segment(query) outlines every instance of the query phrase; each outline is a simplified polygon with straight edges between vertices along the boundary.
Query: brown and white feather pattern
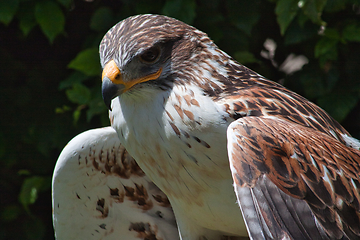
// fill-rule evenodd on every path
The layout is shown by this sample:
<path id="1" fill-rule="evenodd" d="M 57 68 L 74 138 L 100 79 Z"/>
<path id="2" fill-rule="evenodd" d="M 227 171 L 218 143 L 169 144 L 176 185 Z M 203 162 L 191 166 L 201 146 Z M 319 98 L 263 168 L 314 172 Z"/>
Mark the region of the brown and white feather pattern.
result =
<path id="1" fill-rule="evenodd" d="M 115 61 L 125 82 L 155 73 L 161 68 L 161 75 L 157 79 L 137 84 L 125 93 L 119 93 L 112 101 L 111 121 L 122 143 L 147 175 L 168 196 L 174 210 L 181 238 L 188 240 L 197 240 L 202 238 L 218 240 L 223 236 L 249 236 L 253 239 L 360 239 L 359 183 L 360 143 L 351 137 L 344 128 L 319 107 L 280 85 L 268 80 L 240 64 L 218 48 L 205 33 L 172 18 L 154 15 L 140 15 L 128 18 L 117 24 L 106 34 L 100 46 L 101 63 L 103 67 L 111 60 Z M 140 61 L 138 57 L 148 49 L 157 45 L 161 50 L 161 55 L 155 63 L 145 64 Z M 234 204 L 237 197 L 241 210 Z M 234 187 L 229 187 L 234 181 Z"/>
<path id="2" fill-rule="evenodd" d="M 248 117 L 240 119 L 229 126 L 228 135 L 228 144 L 230 164 L 232 169 L 235 187 L 239 191 L 238 196 L 240 203 L 245 202 L 242 188 L 250 188 L 252 192 L 261 191 L 268 191 L 273 199 L 267 201 L 278 206 L 272 208 L 264 204 L 256 211 L 260 219 L 264 217 L 267 222 L 270 215 L 276 215 L 272 212 L 279 210 L 279 202 L 287 203 L 284 198 L 280 201 L 273 198 L 276 194 L 271 191 L 281 191 L 291 197 L 295 198 L 296 205 L 303 205 L 302 209 L 292 209 L 299 219 L 297 223 L 293 224 L 288 222 L 290 211 L 279 214 L 277 224 L 286 226 L 284 232 L 295 239 L 319 239 L 319 235 L 315 237 L 306 231 L 304 225 L 309 224 L 309 220 L 315 221 L 307 216 L 303 220 L 303 213 L 309 214 L 309 209 L 317 217 L 316 221 L 320 223 L 323 229 L 331 239 L 358 239 L 360 234 L 360 222 L 359 218 L 360 200 L 359 192 L 360 152 L 346 146 L 330 136 L 313 129 L 279 119 L 269 118 Z M 264 179 L 270 180 L 274 185 L 270 187 L 264 184 Z M 304 227 L 303 231 L 291 229 L 295 227 Z M 305 205 L 298 199 L 307 201 Z M 268 225 L 273 225 L 274 221 Z M 325 240 L 328 236 L 323 236 Z"/>
<path id="3" fill-rule="evenodd" d="M 83 239 L 132 240 L 148 239 L 167 240 L 179 239 L 174 215 L 167 197 L 149 180 L 120 143 L 115 131 L 110 127 L 87 131 L 77 136 L 69 142 L 60 155 L 55 168 L 52 185 L 53 199 L 53 216 L 55 235 L 58 240 L 67 239 Z"/>

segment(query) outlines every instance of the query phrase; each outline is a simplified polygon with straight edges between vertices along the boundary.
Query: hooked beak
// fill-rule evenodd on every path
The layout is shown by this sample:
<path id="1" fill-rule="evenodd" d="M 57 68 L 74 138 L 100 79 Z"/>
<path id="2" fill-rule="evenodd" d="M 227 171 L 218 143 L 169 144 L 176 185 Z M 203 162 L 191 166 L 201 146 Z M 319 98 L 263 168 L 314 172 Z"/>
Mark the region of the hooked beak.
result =
<path id="1" fill-rule="evenodd" d="M 112 99 L 113 99 L 121 93 L 125 87 L 124 85 L 119 84 L 115 84 L 111 81 L 109 77 L 105 76 L 102 80 L 102 96 L 105 104 L 110 111 L 112 111 L 111 107 L 111 103 Z"/>
<path id="2" fill-rule="evenodd" d="M 112 99 L 125 92 L 132 88 L 136 84 L 156 79 L 160 77 L 162 71 L 162 67 L 155 73 L 142 77 L 128 81 L 123 81 L 122 75 L 114 60 L 110 60 L 105 66 L 103 70 L 102 77 L 102 96 L 105 103 L 109 110 L 111 111 L 111 103 Z"/>

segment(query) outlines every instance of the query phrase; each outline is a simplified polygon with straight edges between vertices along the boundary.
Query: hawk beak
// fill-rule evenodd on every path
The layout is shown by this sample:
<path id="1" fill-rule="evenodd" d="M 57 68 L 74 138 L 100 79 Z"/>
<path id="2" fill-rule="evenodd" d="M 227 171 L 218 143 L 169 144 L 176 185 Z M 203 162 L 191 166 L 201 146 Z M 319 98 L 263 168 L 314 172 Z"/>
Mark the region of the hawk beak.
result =
<path id="1" fill-rule="evenodd" d="M 102 73 L 102 96 L 106 106 L 107 106 L 110 111 L 112 110 L 111 107 L 111 102 L 119 93 L 123 92 L 123 91 L 126 87 L 122 79 L 121 73 L 119 69 L 113 60 L 110 60 L 105 66 Z"/>
<path id="2" fill-rule="evenodd" d="M 111 102 L 118 94 L 122 92 L 125 87 L 124 85 L 116 84 L 114 84 L 111 80 L 111 79 L 106 76 L 102 79 L 102 96 L 105 104 L 110 111 L 112 111 L 111 106 Z"/>
<path id="3" fill-rule="evenodd" d="M 152 74 L 142 77 L 128 81 L 123 81 L 122 75 L 114 60 L 110 60 L 105 66 L 102 73 L 102 96 L 105 103 L 109 110 L 111 111 L 111 101 L 117 96 L 127 91 L 132 88 L 136 84 L 152 80 L 158 79 L 162 72 L 162 67 L 156 72 Z"/>

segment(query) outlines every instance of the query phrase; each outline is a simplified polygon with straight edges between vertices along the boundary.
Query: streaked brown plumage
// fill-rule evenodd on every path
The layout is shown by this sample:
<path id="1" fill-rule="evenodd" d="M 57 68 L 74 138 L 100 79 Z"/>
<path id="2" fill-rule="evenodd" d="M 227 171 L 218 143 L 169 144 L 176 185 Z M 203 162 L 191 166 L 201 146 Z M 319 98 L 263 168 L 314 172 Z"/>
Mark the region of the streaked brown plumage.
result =
<path id="1" fill-rule="evenodd" d="M 100 46 L 101 63 L 104 68 L 103 77 L 103 96 L 107 105 L 111 107 L 110 119 L 122 143 L 147 175 L 168 197 L 175 214 L 182 239 L 219 239 L 223 236 L 249 236 L 253 239 L 360 239 L 359 175 L 360 153 L 360 143 L 349 135 L 344 128 L 319 107 L 293 92 L 274 82 L 268 80 L 240 64 L 218 48 L 203 32 L 172 18 L 154 15 L 140 15 L 128 18 L 117 24 L 106 34 Z M 234 188 L 236 194 L 241 212 L 235 204 Z M 234 189 L 230 187 L 233 180 Z"/>
<path id="2" fill-rule="evenodd" d="M 324 133 L 317 132 L 310 128 L 296 125 L 279 119 L 249 117 L 240 120 L 231 125 L 229 131 L 233 131 L 236 137 L 235 142 L 230 141 L 229 150 L 234 156 L 230 156 L 234 170 L 233 177 L 237 188 L 249 188 L 253 191 L 260 190 L 266 185 L 262 179 L 270 180 L 273 184 L 272 188 L 274 192 L 279 190 L 292 198 L 304 200 L 309 204 L 310 209 L 324 227 L 326 232 L 336 239 L 341 239 L 344 233 L 351 239 L 355 239 L 360 232 L 359 211 L 360 207 L 359 202 L 360 198 L 358 190 L 359 182 L 358 183 L 359 164 L 353 160 L 359 158 L 359 151 L 345 146 Z M 269 203 L 267 207 L 259 206 L 269 217 L 274 212 Z M 279 225 L 295 226 L 292 222 L 280 221 Z M 298 208 L 306 202 L 295 200 Z M 296 214 L 302 220 L 301 212 Z M 238 194 L 241 204 L 242 195 Z M 272 203 L 276 200 L 267 200 Z M 285 204 L 286 200 L 280 201 Z M 280 207 L 286 207 L 276 204 Z"/>

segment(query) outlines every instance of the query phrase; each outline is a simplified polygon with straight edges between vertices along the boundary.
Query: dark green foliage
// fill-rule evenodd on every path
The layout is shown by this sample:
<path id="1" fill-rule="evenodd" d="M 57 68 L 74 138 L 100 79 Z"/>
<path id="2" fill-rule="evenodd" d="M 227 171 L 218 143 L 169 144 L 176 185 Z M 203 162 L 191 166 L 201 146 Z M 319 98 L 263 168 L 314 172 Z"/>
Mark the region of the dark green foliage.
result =
<path id="1" fill-rule="evenodd" d="M 1 172 L 0 191 L 0 239 L 52 239 L 51 204 L 50 178 L 57 158 L 61 150 L 70 139 L 84 130 L 109 125 L 107 110 L 102 101 L 100 92 L 101 72 L 97 47 L 102 37 L 110 27 L 126 17 L 141 13 L 155 13 L 173 16 L 194 26 L 205 32 L 225 51 L 236 59 L 268 78 L 281 83 L 318 104 L 344 125 L 355 136 L 360 138 L 360 4 L 358 0 L 176 0 L 97 0 L 91 1 L 75 0 L 0 0 L 0 77 L 2 85 L 0 89 L 1 106 L 0 153 Z M 285 61 L 290 54 L 305 56 L 308 62 L 300 71 L 285 73 Z M 271 38 L 276 44 L 276 51 L 264 47 L 264 41 Z"/>
<path id="2" fill-rule="evenodd" d="M 8 25 L 12 20 L 18 8 L 19 4 L 19 0 L 15 0 L 11 1 L 1 0 L 0 3 L 0 22 L 5 23 L 3 24 Z"/>
<path id="3" fill-rule="evenodd" d="M 36 2 L 34 15 L 37 22 L 45 35 L 46 35 L 50 42 L 53 42 L 56 36 L 60 34 L 64 29 L 65 22 L 65 18 L 63 13 L 60 7 L 57 3 L 50 1 L 42 1 L 37 3 Z"/>

